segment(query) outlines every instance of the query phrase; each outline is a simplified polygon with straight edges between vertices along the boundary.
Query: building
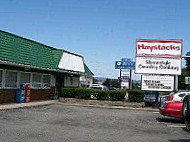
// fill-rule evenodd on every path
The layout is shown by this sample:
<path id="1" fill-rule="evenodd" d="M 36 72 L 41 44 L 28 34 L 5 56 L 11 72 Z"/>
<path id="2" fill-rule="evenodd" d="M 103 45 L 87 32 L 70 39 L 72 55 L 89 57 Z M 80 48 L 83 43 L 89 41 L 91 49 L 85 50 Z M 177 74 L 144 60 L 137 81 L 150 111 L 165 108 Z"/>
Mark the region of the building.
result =
<path id="1" fill-rule="evenodd" d="M 80 77 L 80 86 L 84 88 L 88 88 L 93 82 L 93 77 L 94 75 L 91 71 L 87 66 L 88 65 L 84 64 L 85 70 L 85 74 Z"/>
<path id="2" fill-rule="evenodd" d="M 0 103 L 14 102 L 15 98 L 15 90 L 19 88 L 20 84 L 29 83 L 31 88 L 30 92 L 31 96 L 31 101 L 41 100 L 45 100 L 49 99 L 51 94 L 56 94 L 54 93 L 60 94 L 62 87 L 80 87 L 80 76 L 84 76 L 89 74 L 90 69 L 85 65 L 83 56 L 72 53 L 61 49 L 57 49 L 53 47 L 48 46 L 35 41 L 18 36 L 4 31 L 0 30 Z"/>

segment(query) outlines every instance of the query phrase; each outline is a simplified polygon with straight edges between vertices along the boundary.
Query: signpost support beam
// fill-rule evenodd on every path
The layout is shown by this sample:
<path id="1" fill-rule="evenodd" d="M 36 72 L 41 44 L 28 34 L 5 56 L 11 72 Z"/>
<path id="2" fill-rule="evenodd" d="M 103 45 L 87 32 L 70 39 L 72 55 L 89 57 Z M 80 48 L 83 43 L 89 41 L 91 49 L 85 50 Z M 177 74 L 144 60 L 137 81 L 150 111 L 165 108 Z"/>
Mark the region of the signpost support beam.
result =
<path id="1" fill-rule="evenodd" d="M 130 91 L 132 88 L 132 70 L 130 68 Z"/>
<path id="2" fill-rule="evenodd" d="M 174 86 L 174 91 L 177 92 L 178 90 L 178 77 L 179 76 L 175 75 L 175 78 L 174 83 L 175 81 Z"/>
<path id="3" fill-rule="evenodd" d="M 120 68 L 120 74 L 119 79 L 120 91 L 121 89 L 121 70 Z"/>

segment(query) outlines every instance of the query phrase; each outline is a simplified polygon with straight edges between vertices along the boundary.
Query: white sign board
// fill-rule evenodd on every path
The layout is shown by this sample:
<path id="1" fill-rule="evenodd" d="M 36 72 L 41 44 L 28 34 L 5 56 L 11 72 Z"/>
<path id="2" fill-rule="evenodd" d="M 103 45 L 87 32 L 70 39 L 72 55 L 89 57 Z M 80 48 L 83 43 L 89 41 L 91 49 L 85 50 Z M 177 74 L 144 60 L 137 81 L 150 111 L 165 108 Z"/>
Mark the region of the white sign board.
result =
<path id="1" fill-rule="evenodd" d="M 190 84 L 190 77 L 185 77 L 185 84 Z"/>
<path id="2" fill-rule="evenodd" d="M 174 76 L 160 75 L 142 75 L 141 89 L 143 90 L 150 91 L 169 91 L 169 92 L 174 90 Z"/>
<path id="3" fill-rule="evenodd" d="M 128 90 L 129 86 L 129 82 L 121 82 L 121 87 L 126 87 Z"/>
<path id="4" fill-rule="evenodd" d="M 182 41 L 180 40 L 149 40 L 139 39 L 137 40 L 136 49 L 136 60 L 135 73 L 146 74 L 164 74 L 177 75 L 181 75 L 181 59 L 182 45 Z"/>
<path id="5" fill-rule="evenodd" d="M 121 69 L 121 76 L 130 76 L 130 70 L 128 69 Z"/>
<path id="6" fill-rule="evenodd" d="M 166 57 L 181 58 L 182 48 L 182 41 L 180 40 L 148 40 L 141 39 L 137 40 L 137 45 L 136 56 L 143 56 L 143 57 L 147 56 L 160 57 Z"/>
<path id="7" fill-rule="evenodd" d="M 63 69 L 68 70 L 80 72 L 85 72 L 83 58 L 80 56 L 79 56 L 65 52 L 62 54 L 62 56 L 58 66 L 60 68 L 58 69 Z"/>
<path id="8" fill-rule="evenodd" d="M 181 73 L 181 59 L 169 58 L 162 58 L 146 57 L 136 57 L 136 62 L 135 73 L 146 74 L 165 74 L 176 75 L 180 75 Z"/>

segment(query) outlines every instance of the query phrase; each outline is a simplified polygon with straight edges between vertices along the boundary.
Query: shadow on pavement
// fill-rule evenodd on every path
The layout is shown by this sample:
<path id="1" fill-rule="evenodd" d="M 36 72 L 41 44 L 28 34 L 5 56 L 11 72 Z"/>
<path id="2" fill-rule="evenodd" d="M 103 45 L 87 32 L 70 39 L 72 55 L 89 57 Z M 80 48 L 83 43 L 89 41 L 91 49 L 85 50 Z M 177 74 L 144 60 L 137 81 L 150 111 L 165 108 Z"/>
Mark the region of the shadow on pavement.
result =
<path id="1" fill-rule="evenodd" d="M 159 122 L 171 123 L 180 124 L 178 123 L 182 124 L 185 123 L 180 119 L 167 117 L 159 117 L 155 119 Z"/>

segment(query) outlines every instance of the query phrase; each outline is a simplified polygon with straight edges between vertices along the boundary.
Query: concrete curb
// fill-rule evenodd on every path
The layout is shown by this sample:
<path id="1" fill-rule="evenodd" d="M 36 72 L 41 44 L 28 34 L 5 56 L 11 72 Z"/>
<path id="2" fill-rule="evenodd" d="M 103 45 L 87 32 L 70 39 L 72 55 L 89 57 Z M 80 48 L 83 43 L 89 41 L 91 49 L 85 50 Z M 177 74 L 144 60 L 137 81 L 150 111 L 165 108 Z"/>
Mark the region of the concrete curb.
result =
<path id="1" fill-rule="evenodd" d="M 75 104 L 69 104 L 60 102 L 60 104 L 62 104 L 66 106 L 73 106 L 88 107 L 95 107 L 100 108 L 111 109 L 115 109 L 130 110 L 135 110 L 144 111 L 155 112 L 159 112 L 159 109 L 145 108 L 137 108 L 129 107 L 115 106 L 107 106 L 93 105 L 89 105 Z"/>
<path id="2" fill-rule="evenodd" d="M 50 105 L 56 103 L 58 103 L 58 100 L 49 100 L 47 101 L 34 102 L 26 103 L 21 103 L 17 104 L 17 103 L 12 104 L 8 104 L 0 105 L 0 111 L 3 110 L 16 109 L 23 108 L 32 107 L 39 106 Z"/>

